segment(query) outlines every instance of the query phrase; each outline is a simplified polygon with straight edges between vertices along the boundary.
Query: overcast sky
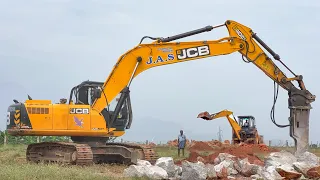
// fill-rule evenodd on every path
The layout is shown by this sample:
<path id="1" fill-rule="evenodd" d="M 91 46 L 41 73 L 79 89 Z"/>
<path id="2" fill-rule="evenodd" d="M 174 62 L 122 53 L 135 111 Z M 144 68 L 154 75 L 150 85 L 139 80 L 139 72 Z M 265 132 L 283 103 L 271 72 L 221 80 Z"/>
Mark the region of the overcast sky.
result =
<path id="1" fill-rule="evenodd" d="M 144 35 L 166 37 L 210 25 L 222 24 L 229 19 L 237 21 L 253 29 L 282 59 L 295 73 L 303 75 L 306 87 L 315 95 L 320 95 L 320 88 L 317 82 L 319 75 L 319 33 L 320 1 L 272 0 L 265 2 L 249 0 L 235 1 L 223 1 L 201 0 L 194 1 L 178 0 L 145 1 L 139 0 L 95 1 L 61 0 L 0 1 L 0 62 L 0 89 L 1 96 L 0 109 L 3 119 L 0 123 L 0 130 L 5 129 L 6 110 L 14 98 L 24 102 L 28 94 L 35 99 L 49 99 L 56 103 L 61 98 L 69 98 L 69 92 L 73 86 L 85 80 L 104 81 L 107 77 L 119 57 L 128 50 L 137 45 Z M 273 98 L 273 81 L 254 65 L 243 62 L 240 53 L 232 54 L 154 68 L 144 72 L 134 79 L 131 85 L 131 95 L 134 117 L 132 127 L 123 138 L 133 140 L 145 139 L 164 140 L 176 138 L 180 129 L 184 129 L 188 138 L 207 139 L 217 138 L 217 133 L 220 125 L 225 139 L 231 139 L 231 128 L 225 118 L 209 122 L 196 118 L 201 111 L 208 111 L 212 113 L 225 109 L 232 110 L 235 115 L 252 115 L 256 117 L 258 130 L 267 139 L 289 139 L 289 128 L 278 128 L 270 121 L 270 114 Z M 280 88 L 276 109 L 276 121 L 280 124 L 287 124 L 289 113 L 287 101 L 287 92 Z M 310 141 L 318 141 L 320 124 L 318 120 L 319 114 L 317 99 L 312 105 L 310 120 Z M 183 41 L 206 40 L 215 40 L 228 36 L 227 28 L 222 27 L 213 31 L 184 39 Z M 282 70 L 287 73 L 281 65 Z"/>

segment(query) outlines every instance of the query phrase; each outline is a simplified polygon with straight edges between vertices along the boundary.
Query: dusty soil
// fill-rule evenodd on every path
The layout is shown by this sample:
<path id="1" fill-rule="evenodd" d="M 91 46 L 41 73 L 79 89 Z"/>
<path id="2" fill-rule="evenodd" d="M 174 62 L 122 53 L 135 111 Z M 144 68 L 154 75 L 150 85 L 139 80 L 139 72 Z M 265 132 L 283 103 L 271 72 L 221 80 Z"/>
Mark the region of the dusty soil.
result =
<path id="1" fill-rule="evenodd" d="M 189 151 L 212 151 L 213 149 L 208 143 L 201 141 L 197 141 L 199 142 L 195 142 L 189 149 Z"/>
<path id="2" fill-rule="evenodd" d="M 237 157 L 241 159 L 248 158 L 249 162 L 253 164 L 261 165 L 265 165 L 262 158 L 258 156 L 262 156 L 269 154 L 269 153 L 278 151 L 278 150 L 267 148 L 269 147 L 263 144 L 257 145 L 242 144 L 238 145 L 232 145 L 225 143 L 209 142 L 197 141 L 199 142 L 194 142 L 192 145 L 189 149 L 190 153 L 188 158 L 181 160 L 176 162 L 177 165 L 180 165 L 183 160 L 186 160 L 190 162 L 196 162 L 199 160 L 203 161 L 204 163 L 208 163 L 213 164 L 215 159 L 219 154 L 220 153 L 227 153 Z M 202 151 L 210 152 L 209 155 L 201 155 Z"/>

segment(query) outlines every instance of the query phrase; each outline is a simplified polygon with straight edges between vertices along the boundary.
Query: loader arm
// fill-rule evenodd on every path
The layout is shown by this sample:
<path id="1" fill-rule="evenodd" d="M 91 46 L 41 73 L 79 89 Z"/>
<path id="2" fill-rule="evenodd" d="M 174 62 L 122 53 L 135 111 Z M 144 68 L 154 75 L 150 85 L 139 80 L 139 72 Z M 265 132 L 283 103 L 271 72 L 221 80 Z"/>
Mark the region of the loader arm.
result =
<path id="1" fill-rule="evenodd" d="M 219 118 L 224 117 L 226 117 L 229 123 L 236 135 L 239 140 L 241 140 L 240 134 L 239 133 L 241 129 L 241 128 L 238 123 L 234 118 L 230 117 L 233 113 L 232 111 L 227 110 L 223 110 L 221 111 L 213 114 L 209 114 L 207 111 L 205 112 L 200 113 L 197 117 L 197 118 L 201 118 L 206 120 L 209 121 Z"/>
<path id="2" fill-rule="evenodd" d="M 216 26 L 207 26 L 203 28 L 188 32 L 165 38 L 161 38 L 143 37 L 155 40 L 148 44 L 140 44 L 123 54 L 118 60 L 102 87 L 102 96 L 96 99 L 92 106 L 93 110 L 100 112 L 121 92 L 125 96 L 125 94 L 129 94 L 129 87 L 131 82 L 137 75 L 146 70 L 154 67 L 195 60 L 222 55 L 227 55 L 236 52 L 242 53 L 242 59 L 246 62 L 250 62 L 255 65 L 277 84 L 289 92 L 288 107 L 290 111 L 289 125 L 285 126 L 278 125 L 273 119 L 274 107 L 277 96 L 275 96 L 271 114 L 271 118 L 278 127 L 286 127 L 290 126 L 290 135 L 295 141 L 297 154 L 308 149 L 309 135 L 309 115 L 311 107 L 311 102 L 315 101 L 315 97 L 306 89 L 301 76 L 295 74 L 280 60 L 280 56 L 277 54 L 262 41 L 250 28 L 231 20 L 227 20 L 224 24 Z M 213 30 L 214 29 L 225 25 L 229 33 L 229 37 L 225 37 L 221 39 L 216 40 L 185 42 L 171 42 L 185 37 Z M 276 60 L 280 62 L 293 74 L 293 78 L 288 78 L 276 65 L 268 55 L 261 48 L 258 43 L 270 53 Z M 125 97 L 121 100 L 120 100 L 115 110 L 116 114 L 120 109 L 122 103 Z M 298 81 L 299 88 L 295 87 L 292 81 Z M 110 124 L 114 123 L 111 120 Z"/>

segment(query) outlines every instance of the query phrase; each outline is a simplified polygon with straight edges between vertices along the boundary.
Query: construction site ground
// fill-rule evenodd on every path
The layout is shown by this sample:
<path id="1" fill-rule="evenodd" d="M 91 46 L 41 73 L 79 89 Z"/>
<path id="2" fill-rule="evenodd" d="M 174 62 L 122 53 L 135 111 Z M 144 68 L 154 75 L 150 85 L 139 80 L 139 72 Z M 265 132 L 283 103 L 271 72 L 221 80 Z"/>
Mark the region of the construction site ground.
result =
<path id="1" fill-rule="evenodd" d="M 144 179 L 142 178 L 124 178 L 123 171 L 128 166 L 120 165 L 95 165 L 87 167 L 71 166 L 48 165 L 38 164 L 28 164 L 25 159 L 26 145 L 0 145 L 0 177 L 4 179 L 78 179 Z M 218 141 L 211 141 L 207 142 L 197 141 L 188 142 L 185 152 L 185 157 L 178 157 L 177 150 L 176 141 L 170 141 L 165 145 L 153 145 L 159 156 L 160 157 L 173 157 L 177 165 L 181 164 L 181 161 L 185 159 L 191 162 L 201 161 L 205 163 L 211 163 L 219 153 L 224 152 L 242 158 L 248 157 L 249 162 L 260 165 L 263 165 L 263 158 L 271 152 L 283 150 L 293 151 L 293 148 L 289 147 L 276 147 L 272 148 L 264 145 L 243 145 L 235 146 L 228 143 L 222 143 Z M 320 148 L 313 148 L 309 151 L 320 157 Z"/>

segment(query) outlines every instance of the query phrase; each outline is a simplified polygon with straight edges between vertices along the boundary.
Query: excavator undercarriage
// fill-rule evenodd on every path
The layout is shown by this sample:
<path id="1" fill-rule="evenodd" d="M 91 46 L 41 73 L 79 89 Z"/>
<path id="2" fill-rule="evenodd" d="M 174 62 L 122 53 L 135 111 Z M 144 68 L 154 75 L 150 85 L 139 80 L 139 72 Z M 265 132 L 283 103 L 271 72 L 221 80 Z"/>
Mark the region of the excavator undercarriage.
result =
<path id="1" fill-rule="evenodd" d="M 152 148 L 146 145 L 138 145 L 127 143 L 119 143 L 109 142 L 105 143 L 101 142 L 94 141 L 90 142 L 45 142 L 30 144 L 27 149 L 26 155 L 27 161 L 37 163 L 41 162 L 46 163 L 54 163 L 63 164 L 78 165 L 107 164 L 113 163 L 120 164 L 125 164 L 127 165 L 136 164 L 138 159 L 145 160 L 149 161 L 153 165 L 158 158 L 158 156 Z"/>

